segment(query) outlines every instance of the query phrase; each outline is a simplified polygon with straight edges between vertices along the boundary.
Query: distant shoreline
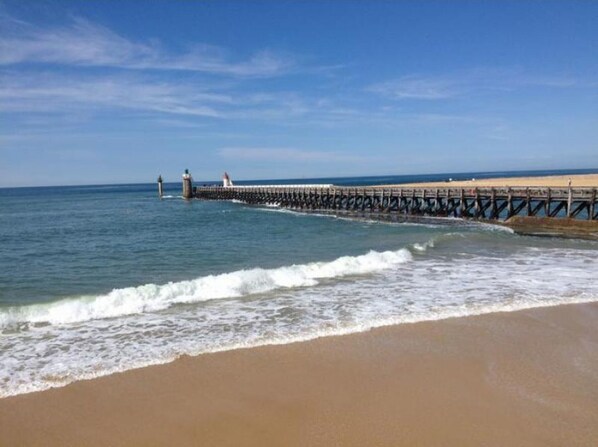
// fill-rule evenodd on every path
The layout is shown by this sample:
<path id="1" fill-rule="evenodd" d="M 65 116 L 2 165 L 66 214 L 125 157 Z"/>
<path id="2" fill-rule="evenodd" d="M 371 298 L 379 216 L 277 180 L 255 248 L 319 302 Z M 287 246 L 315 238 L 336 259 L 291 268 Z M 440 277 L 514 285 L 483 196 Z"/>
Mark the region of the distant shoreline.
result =
<path id="1" fill-rule="evenodd" d="M 449 186 L 454 187 L 549 187 L 568 187 L 570 179 L 572 187 L 598 187 L 598 173 L 596 174 L 583 174 L 561 175 L 539 176 L 509 177 L 503 177 L 479 179 L 473 178 L 469 180 L 434 182 L 417 182 L 404 184 L 390 185 L 381 185 L 380 187 L 384 186 L 417 187 L 445 187 Z"/>

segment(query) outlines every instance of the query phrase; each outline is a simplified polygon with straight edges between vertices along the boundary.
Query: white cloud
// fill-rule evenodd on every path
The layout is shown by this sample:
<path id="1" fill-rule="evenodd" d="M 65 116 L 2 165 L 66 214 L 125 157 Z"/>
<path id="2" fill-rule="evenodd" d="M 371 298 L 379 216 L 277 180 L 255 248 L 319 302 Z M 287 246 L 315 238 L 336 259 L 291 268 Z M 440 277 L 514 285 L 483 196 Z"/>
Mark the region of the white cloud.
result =
<path id="1" fill-rule="evenodd" d="M 457 73 L 453 73 L 437 76 L 409 75 L 374 84 L 366 87 L 366 91 L 372 92 L 389 99 L 400 100 L 412 99 L 417 100 L 442 100 L 485 92 L 499 92 L 512 91 L 525 87 L 561 88 L 584 87 L 595 87 L 596 83 L 566 75 L 531 74 L 518 69 L 475 69 Z"/>
<path id="2" fill-rule="evenodd" d="M 0 65 L 10 65 L 26 63 L 36 63 L 104 67 L 114 67 L 138 70 L 142 69 L 191 71 L 243 77 L 266 77 L 280 75 L 286 73 L 294 67 L 295 63 L 292 57 L 267 50 L 259 51 L 245 61 L 232 61 L 223 48 L 202 44 L 195 44 L 185 52 L 171 55 L 158 41 L 136 42 L 128 39 L 107 28 L 77 17 L 67 26 L 52 28 L 37 27 L 5 16 L 0 19 L 4 29 L 0 38 Z"/>
<path id="3" fill-rule="evenodd" d="M 178 115 L 186 115 L 210 117 L 219 117 L 223 114 L 217 110 L 218 105 L 230 103 L 231 99 L 228 95 L 209 93 L 188 85 L 146 80 L 138 77 L 80 77 L 70 78 L 52 75 L 42 76 L 37 75 L 31 76 L 5 75 L 1 78 L 0 97 L 0 107 L 3 112 L 49 112 L 60 113 L 84 110 L 113 109 L 129 109 Z"/>
<path id="4" fill-rule="evenodd" d="M 410 76 L 406 76 L 400 78 L 385 82 L 375 84 L 368 87 L 367 90 L 393 99 L 410 99 L 433 100 L 449 98 L 458 94 L 457 85 L 452 81 L 445 79 L 439 79 Z"/>
<path id="5" fill-rule="evenodd" d="M 56 128 L 56 124 L 89 122 L 101 113 L 114 113 L 114 117 L 135 118 L 157 122 L 164 127 L 193 129 L 210 123 L 201 119 L 208 118 L 276 123 L 287 126 L 304 125 L 316 125 L 320 127 L 346 123 L 365 118 L 362 111 L 340 107 L 333 101 L 289 91 L 270 92 L 266 93 L 229 83 L 197 81 L 196 76 L 179 76 L 175 79 L 157 74 L 125 73 L 96 75 L 66 72 L 37 72 L 12 70 L 7 72 L 0 71 L 0 114 L 10 115 L 27 128 Z M 176 117 L 188 119 L 182 122 Z M 367 114 L 370 120 L 374 115 Z"/>
<path id="6" fill-rule="evenodd" d="M 125 73 L 96 75 L 67 72 L 21 72 L 14 70 L 0 73 L 0 115 L 8 117 L 25 130 L 55 131 L 64 126 L 75 129 L 101 115 L 105 118 L 109 113 L 115 123 L 126 119 L 155 124 L 180 131 L 212 126 L 215 119 L 265 123 L 288 127 L 346 128 L 350 126 L 376 125 L 395 129 L 415 125 L 432 126 L 468 123 L 480 119 L 465 115 L 445 114 L 423 112 L 415 113 L 404 110 L 372 107 L 352 98 L 349 108 L 343 98 L 329 98 L 290 91 L 265 92 L 250 89 L 245 83 L 241 86 L 228 83 L 198 82 L 195 76 L 179 76 L 174 79 L 158 74 Z M 342 154 L 290 153 L 285 155 L 302 159 L 320 157 L 325 160 L 343 158 Z"/>

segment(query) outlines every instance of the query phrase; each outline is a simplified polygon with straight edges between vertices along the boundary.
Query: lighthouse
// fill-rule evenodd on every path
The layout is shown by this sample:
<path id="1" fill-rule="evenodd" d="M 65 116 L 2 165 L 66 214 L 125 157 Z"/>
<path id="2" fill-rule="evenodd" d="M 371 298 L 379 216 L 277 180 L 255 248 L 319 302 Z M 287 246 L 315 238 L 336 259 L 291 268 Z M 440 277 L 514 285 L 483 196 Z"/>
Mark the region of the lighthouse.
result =
<path id="1" fill-rule="evenodd" d="M 159 198 L 162 198 L 163 196 L 163 180 L 160 174 L 157 181 L 158 183 L 158 190 Z"/>
<path id="2" fill-rule="evenodd" d="M 222 179 L 223 181 L 223 187 L 232 187 L 233 185 L 233 183 L 229 176 L 227 172 L 224 172 Z"/>
<path id="3" fill-rule="evenodd" d="M 185 172 L 182 177 L 183 179 L 183 190 L 182 192 L 183 198 L 187 199 L 191 199 L 193 197 L 192 182 L 192 178 L 190 174 L 188 169 L 185 169 Z"/>

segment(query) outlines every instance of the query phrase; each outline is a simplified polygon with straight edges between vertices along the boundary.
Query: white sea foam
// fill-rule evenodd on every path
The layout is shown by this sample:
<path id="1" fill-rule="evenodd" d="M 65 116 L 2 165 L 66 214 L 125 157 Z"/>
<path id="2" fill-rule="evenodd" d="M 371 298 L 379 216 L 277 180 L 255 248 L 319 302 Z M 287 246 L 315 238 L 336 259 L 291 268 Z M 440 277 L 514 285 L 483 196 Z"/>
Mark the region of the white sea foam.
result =
<path id="1" fill-rule="evenodd" d="M 6 331 L 0 338 L 0 397 L 40 390 L 140 367 L 172 361 L 183 354 L 191 355 L 272 344 L 282 344 L 363 331 L 380 326 L 574 303 L 598 301 L 594 249 L 511 246 L 506 250 L 499 244 L 484 252 L 467 252 L 479 242 L 460 233 L 449 233 L 411 245 L 419 253 L 414 257 L 405 249 L 392 252 L 371 252 L 361 256 L 343 257 L 330 262 L 321 262 L 270 269 L 255 269 L 199 278 L 195 280 L 158 286 L 152 285 L 118 290 L 102 297 L 82 298 L 48 305 L 44 308 L 28 307 L 25 313 L 12 315 L 10 324 L 40 321 L 53 324 L 33 325 L 26 330 Z M 115 306 L 120 314 L 108 319 L 110 306 Z M 451 234 L 459 235 L 455 251 Z M 195 303 L 177 306 L 173 303 Z"/>
<path id="2" fill-rule="evenodd" d="M 424 243 L 415 243 L 413 244 L 413 248 L 418 251 L 423 252 L 430 248 L 433 248 L 434 246 L 435 241 L 433 239 Z"/>
<path id="3" fill-rule="evenodd" d="M 115 289 L 106 295 L 72 298 L 50 303 L 16 307 L 0 310 L 0 330 L 14 327 L 19 324 L 30 323 L 66 324 L 163 310 L 175 304 L 197 302 L 216 299 L 239 297 L 268 292 L 278 289 L 315 286 L 322 279 L 373 273 L 412 260 L 411 254 L 406 248 L 396 251 L 377 252 L 373 251 L 360 256 L 345 256 L 329 262 L 316 262 L 300 265 L 294 265 L 271 269 L 258 268 L 202 277 L 193 280 L 167 283 L 162 285 L 150 284 L 134 287 Z"/>
<path id="4" fill-rule="evenodd" d="M 471 224 L 483 229 L 491 231 L 503 232 L 513 234 L 516 232 L 513 229 L 503 225 L 483 222 L 469 221 Z"/>
<path id="5" fill-rule="evenodd" d="M 439 309 L 435 312 L 394 315 L 358 322 L 324 325 L 309 331 L 298 331 L 294 333 L 274 332 L 266 336 L 252 336 L 245 339 L 239 337 L 226 343 L 203 344 L 199 343 L 194 344 L 186 340 L 166 350 L 156 346 L 147 347 L 142 351 L 137 350 L 137 355 L 124 359 L 125 353 L 120 353 L 120 359 L 112 359 L 113 363 L 102 367 L 78 362 L 72 357 L 78 354 L 89 354 L 73 349 L 73 356 L 69 357 L 70 363 L 54 363 L 42 360 L 37 363 L 40 368 L 32 372 L 15 374 L 7 371 L 14 368 L 21 370 L 15 360 L 12 364 L 6 361 L 0 369 L 0 383 L 5 383 L 5 387 L 0 389 L 0 398 L 46 390 L 65 386 L 76 381 L 89 380 L 117 373 L 149 366 L 169 363 L 184 355 L 196 356 L 206 354 L 265 346 L 271 346 L 310 341 L 320 338 L 353 334 L 387 326 L 444 320 L 454 318 L 482 315 L 498 312 L 511 312 L 542 307 L 550 307 L 565 304 L 580 304 L 598 301 L 598 296 L 573 298 L 566 301 L 555 298 L 538 301 L 524 301 L 513 303 L 497 303 L 471 308 L 460 307 Z M 51 344 L 38 349 L 45 353 L 53 348 Z M 119 353 L 114 353 L 114 357 L 118 357 Z M 102 350 L 107 348 L 101 345 Z M 31 361 L 32 355 L 27 360 Z"/>

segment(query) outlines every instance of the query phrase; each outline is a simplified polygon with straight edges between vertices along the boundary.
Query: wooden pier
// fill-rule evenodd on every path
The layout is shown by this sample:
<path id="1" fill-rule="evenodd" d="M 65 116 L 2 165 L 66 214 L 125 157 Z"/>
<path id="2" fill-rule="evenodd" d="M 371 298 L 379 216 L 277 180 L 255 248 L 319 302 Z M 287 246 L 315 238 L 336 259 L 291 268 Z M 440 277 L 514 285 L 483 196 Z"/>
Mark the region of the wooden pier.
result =
<path id="1" fill-rule="evenodd" d="M 193 188 L 193 197 L 206 200 L 237 200 L 256 205 L 277 205 L 284 208 L 299 210 L 312 210 L 372 213 L 392 213 L 406 215 L 455 217 L 488 220 L 507 220 L 515 216 L 525 216 L 598 220 L 597 188 L 576 187 L 552 188 L 545 187 L 479 188 L 435 188 L 413 187 L 406 188 L 394 187 L 340 187 L 334 186 L 322 188 L 313 187 L 255 186 L 243 186 L 239 187 L 201 187 Z"/>

